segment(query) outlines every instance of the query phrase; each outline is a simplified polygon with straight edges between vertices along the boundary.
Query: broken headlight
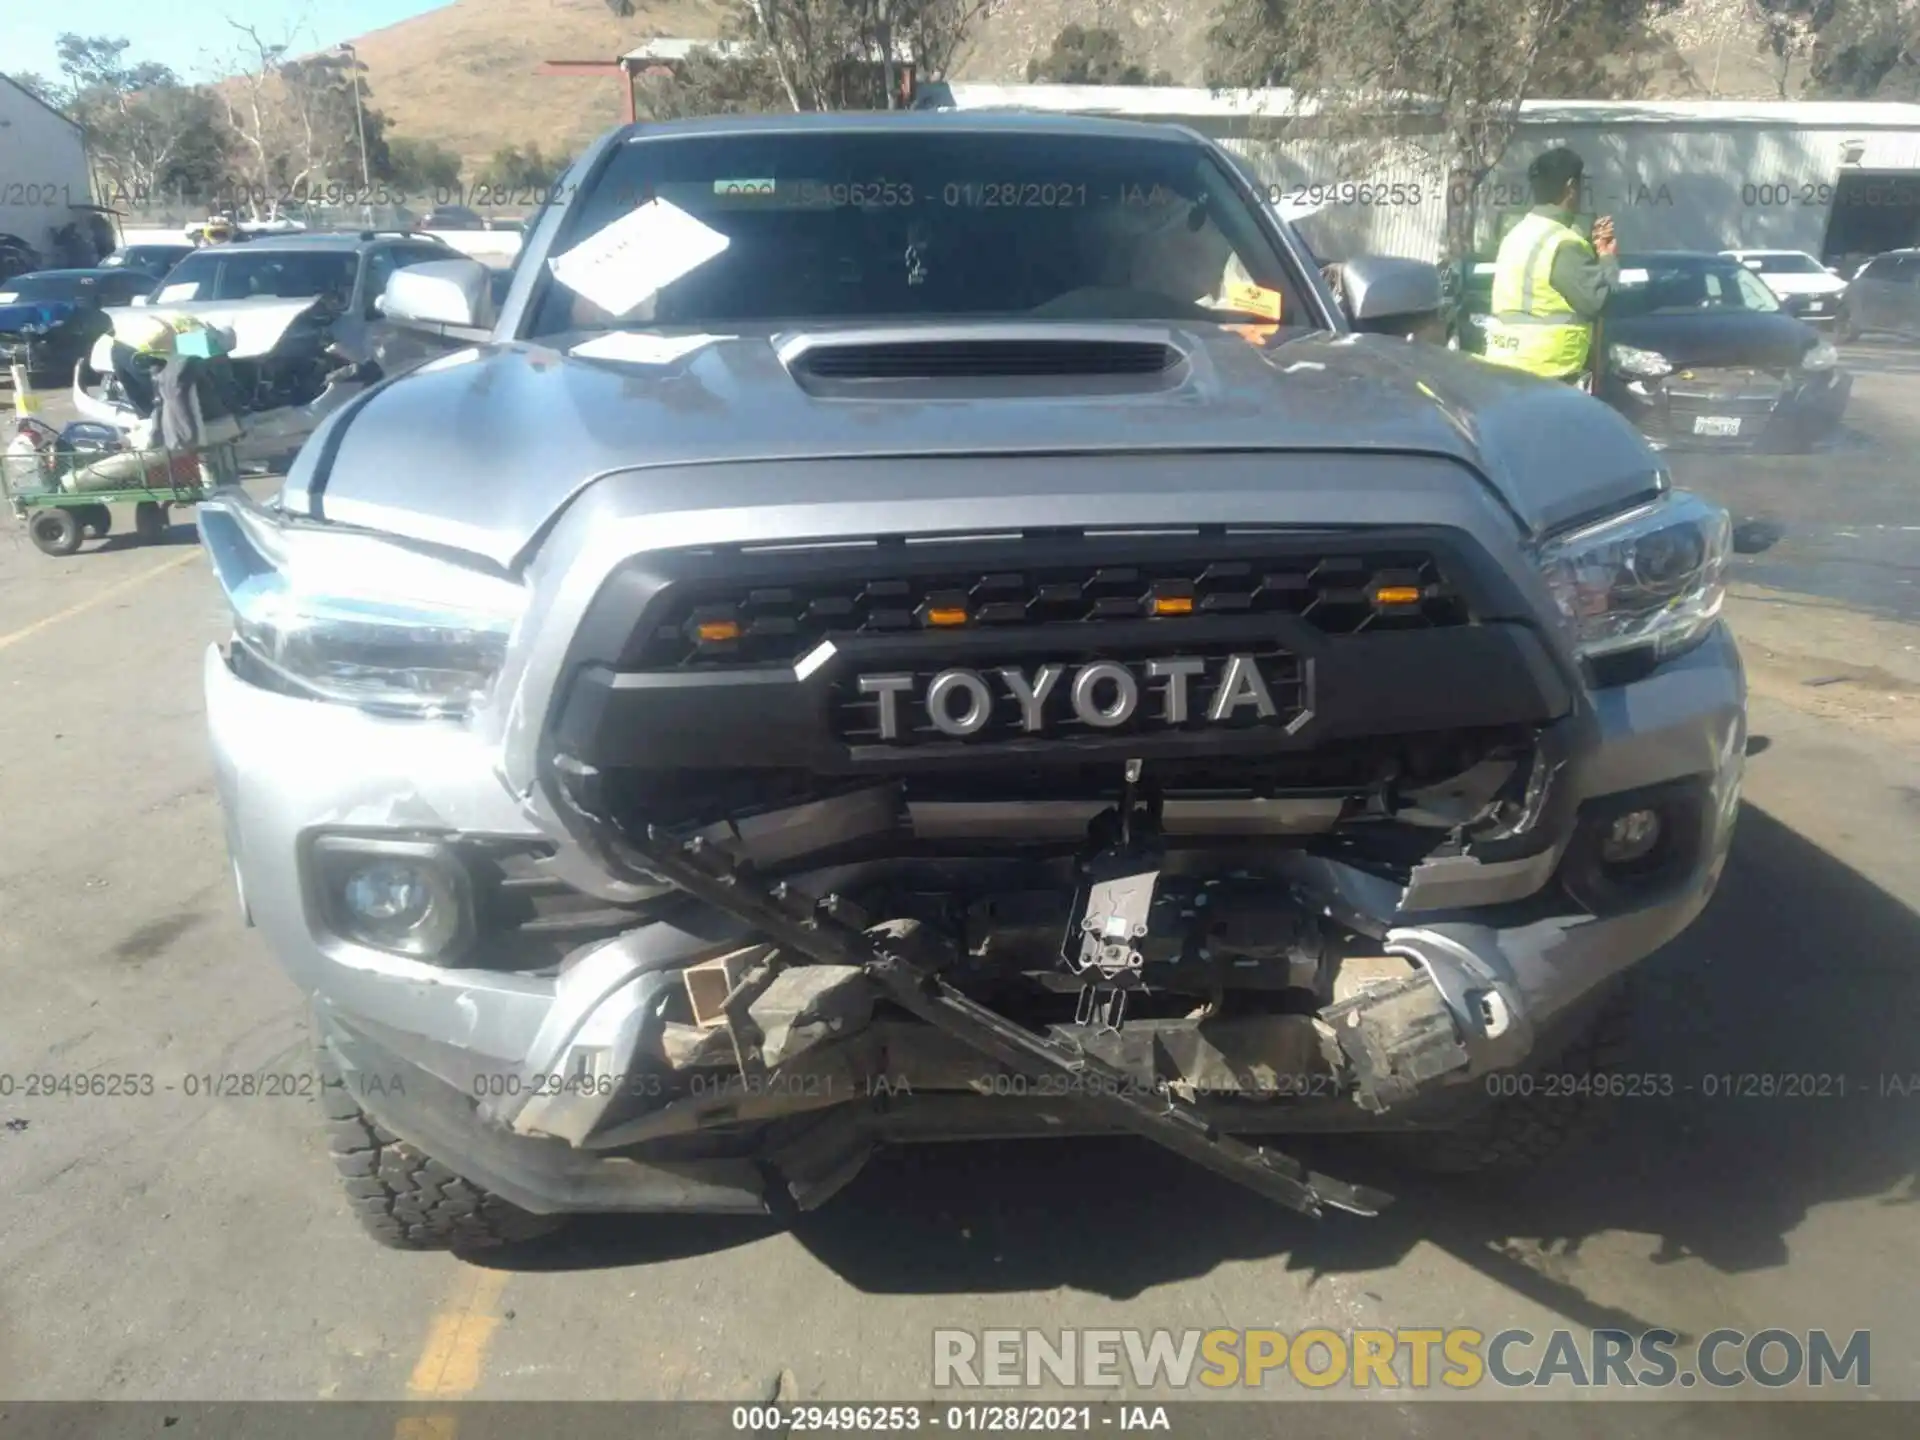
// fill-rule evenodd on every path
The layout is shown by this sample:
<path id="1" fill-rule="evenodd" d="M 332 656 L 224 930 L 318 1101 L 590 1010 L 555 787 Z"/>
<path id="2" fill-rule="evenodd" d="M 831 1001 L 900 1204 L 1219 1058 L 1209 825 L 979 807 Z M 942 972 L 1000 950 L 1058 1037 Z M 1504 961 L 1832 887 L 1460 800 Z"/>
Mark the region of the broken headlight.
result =
<path id="1" fill-rule="evenodd" d="M 1613 344 L 1608 347 L 1608 359 L 1612 368 L 1616 373 L 1644 379 L 1657 379 L 1671 374 L 1674 367 L 1665 355 L 1655 351 L 1621 344 Z"/>
<path id="2" fill-rule="evenodd" d="M 1581 657 L 1585 660 L 1643 648 L 1660 660 L 1682 652 L 1703 639 L 1719 615 L 1724 597 L 1732 528 L 1727 511 L 1688 491 L 1671 491 L 1622 515 L 1548 541 L 1539 551 L 1539 565 Z"/>
<path id="3" fill-rule="evenodd" d="M 200 505 L 200 535 L 233 611 L 237 641 L 301 694 L 382 712 L 424 717 L 455 717 L 469 712 L 490 690 L 526 601 L 524 588 L 504 576 L 412 548 L 371 533 L 278 518 L 244 496 L 227 495 Z"/>

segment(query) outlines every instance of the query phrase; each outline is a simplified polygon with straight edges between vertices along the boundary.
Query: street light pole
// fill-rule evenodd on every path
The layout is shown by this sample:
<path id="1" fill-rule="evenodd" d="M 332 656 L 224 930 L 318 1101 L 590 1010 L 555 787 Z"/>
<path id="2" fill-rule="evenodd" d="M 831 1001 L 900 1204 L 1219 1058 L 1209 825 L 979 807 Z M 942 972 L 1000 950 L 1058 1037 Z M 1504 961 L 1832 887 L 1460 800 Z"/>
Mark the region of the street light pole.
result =
<path id="1" fill-rule="evenodd" d="M 369 226 L 373 226 L 371 200 L 366 198 L 371 192 L 370 166 L 365 131 L 365 116 L 361 89 L 358 77 L 359 66 L 356 48 L 350 43 L 342 43 L 337 49 L 348 56 L 351 62 L 350 67 L 363 181 L 363 218 Z"/>

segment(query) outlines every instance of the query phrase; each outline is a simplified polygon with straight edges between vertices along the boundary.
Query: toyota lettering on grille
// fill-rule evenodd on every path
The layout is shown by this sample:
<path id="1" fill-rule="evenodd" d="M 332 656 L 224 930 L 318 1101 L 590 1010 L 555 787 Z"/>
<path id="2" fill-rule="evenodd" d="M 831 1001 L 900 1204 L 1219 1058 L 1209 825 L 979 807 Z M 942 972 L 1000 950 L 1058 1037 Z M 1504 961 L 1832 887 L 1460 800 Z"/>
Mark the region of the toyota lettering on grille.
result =
<path id="1" fill-rule="evenodd" d="M 1009 666 L 982 671 L 952 667 L 925 679 L 912 673 L 867 674 L 857 677 L 858 694 L 877 700 L 877 738 L 896 743 L 909 738 L 902 697 L 941 735 L 960 740 L 980 734 L 1006 705 L 1018 706 L 1018 732 L 1040 736 L 1071 719 L 1095 730 L 1116 731 L 1136 721 L 1157 727 L 1289 720 L 1291 729 L 1305 722 L 1306 715 L 1278 706 L 1256 656 L 1239 654 L 1210 658 L 1170 656 L 1129 664 L 1105 659 L 1076 666 L 1050 662 L 1031 669 Z"/>

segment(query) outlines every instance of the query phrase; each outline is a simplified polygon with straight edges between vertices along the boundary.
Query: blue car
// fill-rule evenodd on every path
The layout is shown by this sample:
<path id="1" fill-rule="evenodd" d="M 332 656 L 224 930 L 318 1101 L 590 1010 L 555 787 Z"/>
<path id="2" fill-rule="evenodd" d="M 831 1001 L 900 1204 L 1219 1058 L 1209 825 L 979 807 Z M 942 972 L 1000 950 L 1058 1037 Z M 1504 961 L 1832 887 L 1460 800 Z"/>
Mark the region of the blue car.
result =
<path id="1" fill-rule="evenodd" d="M 71 374 L 74 364 L 87 356 L 95 340 L 112 327 L 104 309 L 128 304 L 152 287 L 152 277 L 139 270 L 97 268 L 35 271 L 0 282 L 0 365 L 22 364 L 32 384 L 61 383 Z"/>

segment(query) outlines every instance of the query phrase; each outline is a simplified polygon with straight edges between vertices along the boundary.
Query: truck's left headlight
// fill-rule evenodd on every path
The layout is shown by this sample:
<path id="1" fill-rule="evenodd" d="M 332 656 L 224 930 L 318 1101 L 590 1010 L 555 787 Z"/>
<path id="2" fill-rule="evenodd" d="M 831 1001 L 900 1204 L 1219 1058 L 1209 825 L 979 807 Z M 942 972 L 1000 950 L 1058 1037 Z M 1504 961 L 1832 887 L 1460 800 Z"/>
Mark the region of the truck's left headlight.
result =
<path id="1" fill-rule="evenodd" d="M 455 717 L 466 714 L 487 695 L 527 601 L 524 587 L 508 578 L 365 532 L 276 517 L 245 496 L 230 495 L 203 502 L 197 514 L 202 541 L 233 611 L 237 640 L 256 658 L 302 693 L 379 712 L 425 717 Z"/>
<path id="2" fill-rule="evenodd" d="M 1645 648 L 1658 660 L 1680 653 L 1704 638 L 1719 615 L 1724 599 L 1732 533 L 1729 512 L 1689 491 L 1669 491 L 1655 501 L 1547 542 L 1537 555 L 1541 569 L 1581 657 L 1589 659 Z"/>

